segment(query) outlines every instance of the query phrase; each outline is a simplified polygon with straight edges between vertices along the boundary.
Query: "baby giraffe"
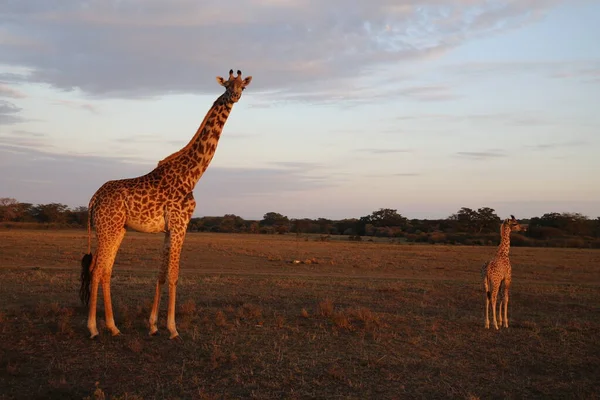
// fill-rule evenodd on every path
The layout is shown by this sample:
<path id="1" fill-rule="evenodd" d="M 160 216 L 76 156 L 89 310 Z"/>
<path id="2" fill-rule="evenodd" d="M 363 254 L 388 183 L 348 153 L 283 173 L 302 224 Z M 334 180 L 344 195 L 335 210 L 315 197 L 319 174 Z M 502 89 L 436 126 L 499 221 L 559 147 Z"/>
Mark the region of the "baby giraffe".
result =
<path id="1" fill-rule="evenodd" d="M 512 214 L 510 219 L 505 219 L 500 228 L 501 237 L 501 241 L 495 257 L 490 261 L 483 265 L 481 273 L 486 294 L 485 323 L 485 328 L 489 328 L 490 325 L 488 311 L 491 303 L 493 323 L 495 328 L 498 329 L 498 321 L 502 327 L 503 319 L 504 321 L 504 327 L 508 328 L 508 321 L 507 310 L 509 298 L 509 292 L 511 281 L 511 266 L 509 258 L 510 240 L 510 235 L 512 231 L 521 231 L 522 229 L 520 225 Z M 496 316 L 496 308 L 498 292 L 502 289 L 500 307 L 497 320 Z M 502 316 L 502 310 L 504 313 L 504 318 Z"/>

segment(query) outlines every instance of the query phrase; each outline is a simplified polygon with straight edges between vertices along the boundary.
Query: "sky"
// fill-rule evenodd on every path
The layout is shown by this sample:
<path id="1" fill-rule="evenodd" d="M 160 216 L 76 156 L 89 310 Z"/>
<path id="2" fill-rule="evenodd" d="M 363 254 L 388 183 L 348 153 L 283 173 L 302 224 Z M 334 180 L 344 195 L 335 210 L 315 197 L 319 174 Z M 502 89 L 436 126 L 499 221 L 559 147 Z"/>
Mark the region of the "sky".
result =
<path id="1" fill-rule="evenodd" d="M 600 216 L 600 23 L 600 2 L 580 0 L 234 0 L 87 0 L 5 0 L 0 3 L 0 196 L 34 204 L 59 203 L 85 207 L 93 194 L 105 181 L 140 176 L 152 170 L 158 161 L 188 144 L 215 99 L 224 92 L 214 79 L 236 69 L 254 78 L 226 122 L 214 159 L 194 190 L 197 206 L 194 216 L 234 214 L 250 219 L 260 219 L 266 212 L 277 212 L 292 218 L 348 218 L 364 216 L 380 208 L 392 208 L 408 218 L 445 218 L 461 208 L 493 207 L 500 217 L 528 218 L 550 212 L 578 212 L 593 218 Z"/>

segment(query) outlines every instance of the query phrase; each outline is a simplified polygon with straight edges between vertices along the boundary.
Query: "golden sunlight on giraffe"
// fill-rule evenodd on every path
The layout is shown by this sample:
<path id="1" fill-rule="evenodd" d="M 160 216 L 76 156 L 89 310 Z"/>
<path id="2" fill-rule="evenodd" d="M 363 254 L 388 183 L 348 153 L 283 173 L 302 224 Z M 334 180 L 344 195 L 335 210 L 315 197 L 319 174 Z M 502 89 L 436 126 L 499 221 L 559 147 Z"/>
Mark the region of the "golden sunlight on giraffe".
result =
<path id="1" fill-rule="evenodd" d="M 502 326 L 508 328 L 508 316 L 507 312 L 509 297 L 509 291 L 511 283 L 511 266 L 509 258 L 510 242 L 510 234 L 514 231 L 516 232 L 524 230 L 512 214 L 510 219 L 505 219 L 501 225 L 500 231 L 501 235 L 501 241 L 496 254 L 492 260 L 484 264 L 481 271 L 485 292 L 485 328 L 489 328 L 490 324 L 489 319 L 489 309 L 491 304 L 494 327 L 498 330 L 498 323 Z M 501 299 L 498 312 L 498 319 L 496 313 L 496 307 L 498 294 L 502 288 Z"/>
<path id="2" fill-rule="evenodd" d="M 106 325 L 114 336 L 120 333 L 114 321 L 110 292 L 110 282 L 114 261 L 127 227 L 138 231 L 152 233 L 165 232 L 163 256 L 155 289 L 154 300 L 149 320 L 151 336 L 156 334 L 162 284 L 168 282 L 169 291 L 167 325 L 171 339 L 178 337 L 175 320 L 176 289 L 178 280 L 180 255 L 188 224 L 195 208 L 193 189 L 213 159 L 222 130 L 234 104 L 240 99 L 242 92 L 251 82 L 252 76 L 244 78 L 238 69 L 236 77 L 230 69 L 228 80 L 217 76 L 217 82 L 225 87 L 225 91 L 213 104 L 196 133 L 186 146 L 159 162 L 156 168 L 147 174 L 136 178 L 108 181 L 98 189 L 89 202 L 88 233 L 88 252 L 82 259 L 80 298 L 89 308 L 87 325 L 92 339 L 98 335 L 96 317 L 98 286 L 102 283 Z M 97 249 L 93 257 L 91 251 L 91 226 L 96 228 Z"/>

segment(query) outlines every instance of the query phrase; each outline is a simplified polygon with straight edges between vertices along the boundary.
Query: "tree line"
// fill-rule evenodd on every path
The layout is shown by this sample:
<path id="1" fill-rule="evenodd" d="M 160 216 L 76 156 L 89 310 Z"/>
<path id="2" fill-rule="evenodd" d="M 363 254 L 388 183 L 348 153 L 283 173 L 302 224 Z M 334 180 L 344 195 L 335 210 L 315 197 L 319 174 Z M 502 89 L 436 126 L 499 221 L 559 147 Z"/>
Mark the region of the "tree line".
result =
<path id="1" fill-rule="evenodd" d="M 478 245 L 495 245 L 500 242 L 499 228 L 502 221 L 493 208 L 485 207 L 475 209 L 464 207 L 444 219 L 410 219 L 401 215 L 396 209 L 382 208 L 362 217 L 337 220 L 322 218 L 313 219 L 307 218 L 293 219 L 276 212 L 267 212 L 261 220 L 247 220 L 231 213 L 222 216 L 191 218 L 188 231 L 201 232 L 272 234 L 320 235 L 322 241 L 334 235 L 344 235 L 350 240 L 362 240 L 372 238 L 387 238 L 392 241 L 403 242 Z M 578 213 L 559 213 L 555 212 L 519 221 L 528 229 L 523 232 L 513 234 L 512 244 L 516 246 L 584 247 L 600 248 L 600 218 L 592 219 Z M 72 209 L 61 203 L 37 204 L 22 203 L 12 198 L 0 198 L 0 221 L 4 228 L 32 227 L 37 228 L 69 228 L 86 227 L 88 207 L 79 207 Z"/>

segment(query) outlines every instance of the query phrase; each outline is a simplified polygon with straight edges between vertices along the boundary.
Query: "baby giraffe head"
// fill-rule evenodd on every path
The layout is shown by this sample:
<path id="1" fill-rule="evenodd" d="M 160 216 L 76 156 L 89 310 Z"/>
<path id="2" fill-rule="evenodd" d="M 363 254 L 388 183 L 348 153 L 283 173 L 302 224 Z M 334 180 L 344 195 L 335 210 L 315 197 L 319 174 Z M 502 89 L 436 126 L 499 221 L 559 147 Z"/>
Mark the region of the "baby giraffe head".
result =
<path id="1" fill-rule="evenodd" d="M 506 229 L 509 233 L 513 231 L 518 232 L 523 230 L 522 226 L 519 223 L 512 214 L 510 220 L 509 218 L 505 219 L 502 225 L 502 229 L 503 233 Z"/>
<path id="2" fill-rule="evenodd" d="M 242 92 L 250 83 L 252 79 L 252 76 L 248 76 L 242 80 L 242 75 L 240 70 L 237 71 L 237 76 L 234 77 L 233 70 L 229 70 L 229 79 L 225 80 L 223 77 L 217 76 L 216 79 L 218 83 L 226 88 L 225 94 L 232 103 L 236 103 L 240 99 Z"/>

